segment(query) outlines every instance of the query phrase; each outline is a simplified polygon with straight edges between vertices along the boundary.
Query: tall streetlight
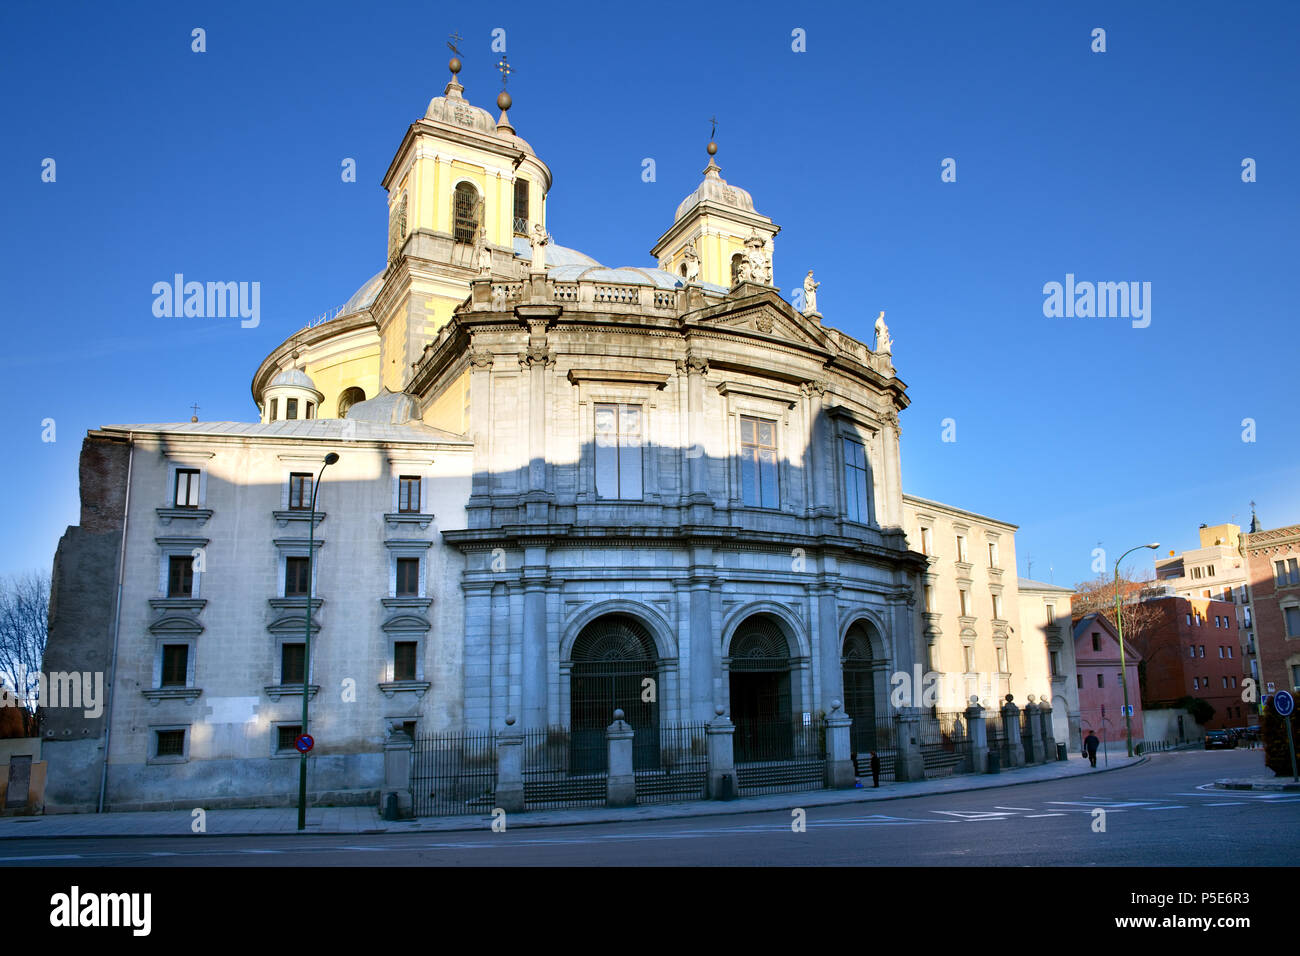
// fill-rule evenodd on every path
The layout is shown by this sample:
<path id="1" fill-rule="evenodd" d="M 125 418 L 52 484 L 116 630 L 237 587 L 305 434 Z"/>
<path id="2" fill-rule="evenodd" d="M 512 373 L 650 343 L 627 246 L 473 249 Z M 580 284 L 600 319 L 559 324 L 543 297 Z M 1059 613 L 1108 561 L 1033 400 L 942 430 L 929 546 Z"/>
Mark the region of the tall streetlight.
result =
<path id="1" fill-rule="evenodd" d="M 1155 550 L 1159 547 L 1159 543 L 1150 543 L 1132 548 L 1122 554 L 1115 564 L 1116 615 L 1121 659 L 1121 684 L 1123 691 L 1124 710 L 1128 756 L 1133 757 L 1133 747 L 1131 727 L 1131 715 L 1127 690 L 1125 653 L 1122 624 L 1121 597 L 1119 582 L 1119 568 L 1123 558 L 1134 551 L 1144 548 Z"/>
<path id="2" fill-rule="evenodd" d="M 314 482 L 309 507 L 309 541 L 305 616 L 305 638 L 303 672 L 301 735 L 307 735 L 310 668 L 311 601 L 314 564 L 314 525 L 316 497 L 324 469 L 339 460 L 339 454 L 331 452 L 326 455 L 322 466 Z M 306 824 L 307 751 L 301 751 L 300 759 L 297 830 L 304 831 Z"/>

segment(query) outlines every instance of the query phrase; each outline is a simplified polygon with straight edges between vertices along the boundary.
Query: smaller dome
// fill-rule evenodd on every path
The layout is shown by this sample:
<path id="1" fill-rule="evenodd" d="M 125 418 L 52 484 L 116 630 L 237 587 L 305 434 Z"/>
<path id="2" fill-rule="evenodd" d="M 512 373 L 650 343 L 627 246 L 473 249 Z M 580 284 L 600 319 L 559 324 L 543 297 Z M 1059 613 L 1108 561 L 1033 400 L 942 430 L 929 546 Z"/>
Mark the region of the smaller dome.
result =
<path id="1" fill-rule="evenodd" d="M 364 310 L 370 307 L 382 286 L 387 270 L 385 269 L 370 278 L 352 295 L 339 312 L 339 316 L 350 315 Z"/>
<path id="2" fill-rule="evenodd" d="M 290 368 L 280 372 L 269 382 L 267 387 L 284 386 L 292 386 L 315 390 L 314 382 L 306 373 L 296 368 Z"/>
<path id="3" fill-rule="evenodd" d="M 449 95 L 431 99 L 425 115 L 426 119 L 452 126 L 471 129 L 490 135 L 496 135 L 496 123 L 486 110 L 472 105 L 449 86 Z"/>
<path id="4" fill-rule="evenodd" d="M 712 159 L 704 171 L 705 177 L 701 184 L 678 205 L 675 220 L 679 220 L 697 204 L 704 201 L 711 201 L 719 204 L 731 206 L 751 212 L 755 212 L 752 198 L 749 192 L 739 187 L 730 185 L 720 177 L 720 169 Z"/>
<path id="5" fill-rule="evenodd" d="M 363 421 L 382 424 L 402 424 L 419 419 L 418 404 L 413 396 L 404 392 L 393 392 L 385 387 L 375 398 L 356 403 L 347 409 L 344 417 L 349 420 Z"/>

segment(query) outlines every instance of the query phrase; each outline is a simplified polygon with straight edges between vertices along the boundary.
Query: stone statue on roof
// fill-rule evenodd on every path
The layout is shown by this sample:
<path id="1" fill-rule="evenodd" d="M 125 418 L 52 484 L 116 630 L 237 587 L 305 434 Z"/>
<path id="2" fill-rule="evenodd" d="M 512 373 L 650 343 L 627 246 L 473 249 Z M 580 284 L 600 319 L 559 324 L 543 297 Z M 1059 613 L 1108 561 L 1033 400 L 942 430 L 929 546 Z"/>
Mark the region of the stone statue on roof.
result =
<path id="1" fill-rule="evenodd" d="M 770 284 L 771 280 L 771 267 L 770 260 L 765 249 L 765 241 L 757 233 L 753 233 L 745 242 L 747 251 L 742 266 L 742 277 L 757 283 Z"/>
<path id="2" fill-rule="evenodd" d="M 818 312 L 817 305 L 817 289 L 821 283 L 814 281 L 813 270 L 809 270 L 803 284 L 805 303 L 804 314 L 815 314 Z"/>
<path id="3" fill-rule="evenodd" d="M 892 354 L 892 340 L 890 336 L 889 331 L 884 319 L 885 312 L 881 311 L 875 323 L 876 345 L 875 352 L 885 354 Z"/>
<path id="4" fill-rule="evenodd" d="M 532 263 L 530 271 L 535 274 L 540 273 L 545 273 L 546 269 L 545 261 L 546 257 L 545 246 L 550 243 L 551 239 L 540 223 L 534 224 L 532 233 L 529 237 L 532 254 Z"/>
<path id="5" fill-rule="evenodd" d="M 480 227 L 477 244 L 477 266 L 480 276 L 490 275 L 492 264 L 492 255 L 487 240 L 487 232 L 486 227 Z"/>
<path id="6" fill-rule="evenodd" d="M 694 242 L 690 240 L 683 249 L 684 264 L 686 269 L 685 278 L 689 283 L 698 279 L 700 270 L 700 258 L 696 249 Z"/>

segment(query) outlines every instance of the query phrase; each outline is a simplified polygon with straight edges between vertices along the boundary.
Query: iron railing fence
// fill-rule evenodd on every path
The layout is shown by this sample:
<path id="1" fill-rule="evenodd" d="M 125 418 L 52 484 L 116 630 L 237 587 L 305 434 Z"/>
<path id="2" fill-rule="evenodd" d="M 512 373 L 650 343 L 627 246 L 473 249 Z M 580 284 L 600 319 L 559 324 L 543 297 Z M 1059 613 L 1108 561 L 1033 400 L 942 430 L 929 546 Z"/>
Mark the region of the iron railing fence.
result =
<path id="1" fill-rule="evenodd" d="M 738 792 L 741 796 L 818 789 L 825 784 L 826 738 L 824 717 L 810 716 L 805 719 L 760 721 L 756 720 L 737 720 L 735 756 Z"/>
<path id="2" fill-rule="evenodd" d="M 490 814 L 494 804 L 497 774 L 496 735 L 489 732 L 419 737 L 415 739 L 411 759 L 411 776 L 413 811 L 416 816 Z"/>
<path id="3" fill-rule="evenodd" d="M 522 763 L 525 809 L 549 809 L 605 805 L 607 796 L 606 742 L 604 736 L 570 732 L 569 728 L 559 726 L 523 732 Z"/>
<path id="4" fill-rule="evenodd" d="M 1025 763 L 1030 764 L 1034 762 L 1033 744 L 1031 715 L 1027 709 L 1021 709 L 1019 714 L 1020 734 Z"/>
<path id="5" fill-rule="evenodd" d="M 649 760 L 650 753 L 647 748 L 644 759 L 637 761 L 634 757 L 636 797 L 638 804 L 704 799 L 706 795 L 708 772 L 708 749 L 707 724 L 703 722 L 663 724 L 657 728 L 657 746 L 653 751 L 654 761 Z"/>
<path id="6" fill-rule="evenodd" d="M 960 712 L 938 712 L 922 717 L 920 731 L 920 744 L 927 777 L 940 777 L 969 771 L 971 746 L 965 715 Z"/>
<path id="7" fill-rule="evenodd" d="M 872 779 L 870 765 L 871 752 L 874 750 L 880 760 L 880 778 L 883 782 L 896 780 L 896 761 L 898 750 L 898 725 L 895 717 L 878 717 L 863 728 L 854 743 L 853 758 L 857 777 L 866 785 L 870 785 Z"/>
<path id="8" fill-rule="evenodd" d="M 988 753 L 997 755 L 1004 766 L 1009 755 L 1008 746 L 1008 738 L 1001 711 L 985 708 L 984 713 Z"/>

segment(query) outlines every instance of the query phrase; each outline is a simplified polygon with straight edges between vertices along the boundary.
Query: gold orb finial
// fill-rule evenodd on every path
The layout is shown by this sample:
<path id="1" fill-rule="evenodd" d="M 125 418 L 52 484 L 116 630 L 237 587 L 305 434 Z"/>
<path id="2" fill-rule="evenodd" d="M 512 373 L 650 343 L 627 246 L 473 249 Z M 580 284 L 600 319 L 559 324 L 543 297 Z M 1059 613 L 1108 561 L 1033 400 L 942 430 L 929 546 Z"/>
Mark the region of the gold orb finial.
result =
<path id="1" fill-rule="evenodd" d="M 454 56 L 449 60 L 448 67 L 453 76 L 457 74 L 461 71 L 462 65 L 461 61 L 458 57 Z"/>
<path id="2" fill-rule="evenodd" d="M 716 142 L 711 140 L 707 146 L 707 151 L 710 156 L 716 155 L 718 148 Z"/>
<path id="3" fill-rule="evenodd" d="M 512 103 L 512 99 L 510 95 L 503 90 L 497 97 L 497 104 L 498 108 L 504 111 L 508 111 L 511 107 Z"/>

